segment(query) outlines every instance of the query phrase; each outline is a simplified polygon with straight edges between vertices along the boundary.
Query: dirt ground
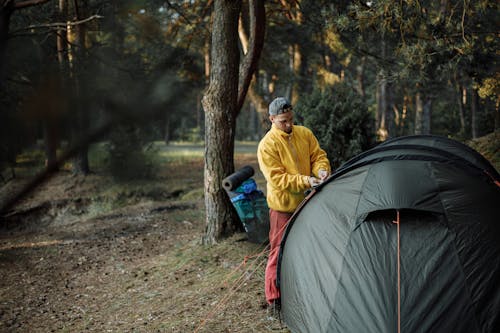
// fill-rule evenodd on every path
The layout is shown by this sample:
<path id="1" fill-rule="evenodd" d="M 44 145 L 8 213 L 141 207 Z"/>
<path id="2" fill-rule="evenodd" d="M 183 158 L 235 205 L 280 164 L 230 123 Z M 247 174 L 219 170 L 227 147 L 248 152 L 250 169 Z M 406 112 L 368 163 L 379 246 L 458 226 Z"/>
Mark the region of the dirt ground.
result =
<path id="1" fill-rule="evenodd" d="M 117 186 L 107 177 L 98 172 L 85 177 L 61 171 L 15 207 L 3 221 L 0 232 L 0 332 L 271 332 L 289 332 L 280 321 L 269 315 L 263 291 L 264 270 L 266 257 L 265 246 L 248 242 L 244 233 L 237 234 L 211 247 L 201 245 L 201 237 L 204 231 L 203 172 L 203 158 L 168 164 L 158 179 L 149 184 L 137 183 Z M 25 180 L 17 179 L 1 185 L 0 200 L 22 188 Z M 239 166 L 250 164 L 256 166 L 255 156 L 249 155 L 238 160 Z"/>

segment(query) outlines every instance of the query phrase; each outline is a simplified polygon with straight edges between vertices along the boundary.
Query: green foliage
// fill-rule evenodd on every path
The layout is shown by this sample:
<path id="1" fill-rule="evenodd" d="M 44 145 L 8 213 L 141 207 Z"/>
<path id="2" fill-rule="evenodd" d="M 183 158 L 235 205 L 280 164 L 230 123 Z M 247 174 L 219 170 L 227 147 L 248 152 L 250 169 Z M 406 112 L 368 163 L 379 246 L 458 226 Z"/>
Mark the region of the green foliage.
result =
<path id="1" fill-rule="evenodd" d="M 126 181 L 142 179 L 152 179 L 156 173 L 156 159 L 158 155 L 156 149 L 151 145 L 144 147 L 144 143 L 141 139 L 140 131 L 134 125 L 119 125 L 114 129 L 110 135 L 109 141 L 107 148 L 109 155 L 108 167 L 113 178 L 117 181 Z"/>
<path id="2" fill-rule="evenodd" d="M 500 172 L 500 132 L 497 131 L 476 139 L 471 140 L 465 143 L 477 151 L 481 154 Z"/>
<path id="3" fill-rule="evenodd" d="M 175 138 L 184 141 L 192 143 L 196 143 L 204 141 L 203 140 L 203 129 L 199 127 L 190 128 L 185 126 L 185 124 L 181 123 L 183 125 L 174 132 Z"/>
<path id="4" fill-rule="evenodd" d="M 326 90 L 322 91 L 317 89 L 311 94 L 302 98 L 295 108 L 298 122 L 311 129 L 318 139 L 321 146 L 327 153 L 333 168 L 337 168 L 344 162 L 361 152 L 369 148 L 374 142 L 373 119 L 361 97 L 350 87 L 344 84 L 337 84 Z"/>

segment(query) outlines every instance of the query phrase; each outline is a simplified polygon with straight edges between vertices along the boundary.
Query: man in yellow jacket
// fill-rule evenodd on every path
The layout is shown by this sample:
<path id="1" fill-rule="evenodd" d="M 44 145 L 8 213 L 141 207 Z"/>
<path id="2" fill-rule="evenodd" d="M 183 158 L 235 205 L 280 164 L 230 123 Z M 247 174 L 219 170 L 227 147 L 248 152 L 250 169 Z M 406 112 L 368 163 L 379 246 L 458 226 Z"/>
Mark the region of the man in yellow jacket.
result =
<path id="1" fill-rule="evenodd" d="M 278 307 L 280 295 L 276 285 L 276 267 L 282 235 L 289 219 L 297 207 L 305 197 L 304 192 L 308 189 L 321 183 L 330 175 L 330 165 L 325 151 L 320 148 L 318 141 L 310 129 L 303 126 L 293 125 L 293 112 L 291 104 L 284 97 L 278 97 L 269 104 L 269 116 L 272 126 L 270 130 L 259 143 L 257 153 L 259 166 L 267 182 L 267 202 L 270 209 L 270 230 L 269 234 L 270 246 L 270 251 L 265 273 L 265 291 L 267 303 Z"/>

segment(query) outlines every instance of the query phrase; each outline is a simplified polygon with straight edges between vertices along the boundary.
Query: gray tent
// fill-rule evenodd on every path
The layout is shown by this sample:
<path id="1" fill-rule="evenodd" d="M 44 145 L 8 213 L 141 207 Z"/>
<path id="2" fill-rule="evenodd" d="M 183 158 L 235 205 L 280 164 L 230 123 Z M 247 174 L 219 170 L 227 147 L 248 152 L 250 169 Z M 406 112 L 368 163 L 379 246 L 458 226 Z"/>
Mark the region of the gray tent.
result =
<path id="1" fill-rule="evenodd" d="M 433 136 L 411 136 L 390 140 L 348 161 L 326 182 L 313 191 L 294 214 L 283 237 L 278 267 L 278 285 L 280 289 L 283 319 L 292 332 L 388 333 L 393 332 L 500 332 L 500 177 L 497 171 L 476 151 L 458 142 L 446 138 Z"/>

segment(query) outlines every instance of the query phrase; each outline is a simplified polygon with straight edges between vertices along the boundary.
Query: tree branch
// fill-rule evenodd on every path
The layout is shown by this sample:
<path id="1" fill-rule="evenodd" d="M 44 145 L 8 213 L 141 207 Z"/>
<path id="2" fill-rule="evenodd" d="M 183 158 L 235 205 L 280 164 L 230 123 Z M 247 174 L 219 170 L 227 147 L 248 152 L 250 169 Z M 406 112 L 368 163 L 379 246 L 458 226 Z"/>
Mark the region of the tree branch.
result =
<path id="1" fill-rule="evenodd" d="M 264 0 L 249 0 L 249 7 L 250 29 L 250 39 L 248 47 L 248 52 L 245 56 L 243 62 L 240 67 L 240 75 L 237 106 L 235 110 L 237 116 L 238 115 L 244 103 L 247 92 L 253 75 L 256 71 L 261 52 L 263 48 L 265 32 L 265 11 Z"/>
<path id="2" fill-rule="evenodd" d="M 15 2 L 14 3 L 14 9 L 19 9 L 42 4 L 43 4 L 48 2 L 52 0 L 25 0 L 27 1 Z"/>
<path id="3" fill-rule="evenodd" d="M 32 25 L 22 28 L 12 32 L 11 34 L 15 34 L 19 32 L 28 30 L 46 28 L 56 28 L 60 29 L 61 28 L 65 28 L 68 26 L 74 26 L 82 24 L 90 21 L 96 19 L 100 19 L 104 17 L 96 14 L 84 19 L 76 21 L 66 22 L 59 22 L 46 24 Z"/>
<path id="4" fill-rule="evenodd" d="M 193 24 L 189 18 L 180 10 L 175 6 L 170 3 L 171 2 L 167 0 L 165 2 L 169 8 L 173 9 L 177 14 L 185 20 L 185 22 L 191 25 Z"/>

